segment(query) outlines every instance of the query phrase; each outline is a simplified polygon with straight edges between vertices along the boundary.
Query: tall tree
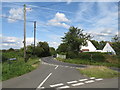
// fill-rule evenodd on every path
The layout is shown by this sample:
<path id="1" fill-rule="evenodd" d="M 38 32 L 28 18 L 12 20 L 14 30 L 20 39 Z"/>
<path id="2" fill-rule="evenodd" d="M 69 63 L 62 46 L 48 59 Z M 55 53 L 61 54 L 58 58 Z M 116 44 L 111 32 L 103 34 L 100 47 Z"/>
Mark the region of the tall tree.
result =
<path id="1" fill-rule="evenodd" d="M 48 48 L 50 49 L 50 53 L 51 55 L 55 55 L 56 53 L 55 48 L 53 47 Z"/>
<path id="2" fill-rule="evenodd" d="M 68 32 L 64 34 L 66 35 L 62 38 L 64 43 L 67 43 L 68 45 L 69 50 L 75 52 L 79 52 L 80 50 L 80 46 L 82 45 L 86 45 L 86 40 L 90 39 L 91 37 L 89 34 L 85 33 L 84 34 L 82 29 L 78 29 L 77 27 L 72 27 L 74 26 L 70 27 Z"/>
<path id="3" fill-rule="evenodd" d="M 57 51 L 57 53 L 60 53 L 63 52 L 65 53 L 70 50 L 69 49 L 68 47 L 69 47 L 67 43 L 62 43 L 58 46 Z"/>
<path id="4" fill-rule="evenodd" d="M 116 52 L 118 56 L 119 54 L 120 56 L 120 43 L 118 35 L 115 35 L 112 39 L 113 43 L 112 41 L 112 46 Z"/>
<path id="5" fill-rule="evenodd" d="M 99 44 L 99 49 L 102 50 L 106 44 L 108 42 L 106 41 L 100 41 Z"/>
<path id="6" fill-rule="evenodd" d="M 99 45 L 100 46 L 98 41 L 94 40 L 90 40 L 92 43 L 96 48 L 97 49 L 99 49 Z"/>

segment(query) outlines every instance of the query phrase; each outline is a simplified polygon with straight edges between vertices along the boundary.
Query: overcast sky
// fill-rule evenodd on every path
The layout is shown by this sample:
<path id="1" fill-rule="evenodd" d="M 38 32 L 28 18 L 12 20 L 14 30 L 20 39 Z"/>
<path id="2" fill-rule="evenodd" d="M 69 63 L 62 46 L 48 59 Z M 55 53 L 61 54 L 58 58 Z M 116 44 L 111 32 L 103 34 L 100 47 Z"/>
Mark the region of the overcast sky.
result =
<path id="1" fill-rule="evenodd" d="M 17 2 L 15 3 L 11 2 L 7 3 L 5 1 L 2 5 L 2 15 L 4 17 L 9 17 L 7 18 L 2 18 L 2 33 L 0 34 L 0 38 L 2 38 L 2 48 L 3 48 L 7 49 L 11 47 L 14 48 L 19 48 L 23 47 L 23 34 L 24 36 L 23 29 L 23 4 L 27 4 L 27 16 L 26 14 L 27 20 L 27 26 L 26 24 L 27 30 L 27 45 L 33 44 L 33 22 L 28 22 L 31 21 L 37 21 L 37 42 L 42 41 L 46 41 L 48 42 L 50 46 L 57 48 L 58 46 L 61 42 L 61 37 L 63 37 L 65 32 L 68 32 L 68 30 L 70 26 L 74 26 L 84 30 L 85 33 L 88 33 L 95 37 L 92 39 L 94 39 L 99 41 L 104 40 L 110 41 L 112 37 L 113 36 L 118 33 L 118 3 L 116 2 L 31 2 L 27 3 L 23 2 L 19 3 Z M 16 19 L 22 19 L 20 20 L 15 20 Z M 13 19 L 9 18 L 14 18 L 14 20 Z"/>

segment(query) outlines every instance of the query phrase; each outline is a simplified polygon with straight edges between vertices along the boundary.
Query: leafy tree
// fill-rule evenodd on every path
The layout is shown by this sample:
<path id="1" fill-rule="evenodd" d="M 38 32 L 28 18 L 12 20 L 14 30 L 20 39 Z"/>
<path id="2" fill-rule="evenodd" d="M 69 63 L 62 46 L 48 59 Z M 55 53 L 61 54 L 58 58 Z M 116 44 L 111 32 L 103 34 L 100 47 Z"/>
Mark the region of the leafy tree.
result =
<path id="1" fill-rule="evenodd" d="M 99 44 L 99 49 L 102 50 L 106 44 L 108 42 L 106 41 L 100 41 Z"/>
<path id="2" fill-rule="evenodd" d="M 96 49 L 100 49 L 100 46 L 98 41 L 94 40 L 90 40 L 92 43 L 96 48 Z"/>
<path id="3" fill-rule="evenodd" d="M 50 55 L 49 46 L 47 42 L 39 42 L 37 45 L 36 49 L 35 50 L 35 54 L 40 57 L 50 56 L 48 55 Z"/>
<path id="4" fill-rule="evenodd" d="M 120 56 L 120 43 L 119 38 L 116 34 L 112 39 L 113 43 L 112 41 L 112 46 L 116 52 L 118 56 L 119 54 Z"/>
<path id="5" fill-rule="evenodd" d="M 68 32 L 64 34 L 66 35 L 62 38 L 64 43 L 67 43 L 68 45 L 69 50 L 73 52 L 77 52 L 77 54 L 80 50 L 80 46 L 82 45 L 86 45 L 86 40 L 90 39 L 91 37 L 89 34 L 85 33 L 83 33 L 83 30 L 79 29 L 76 27 L 70 27 Z"/>
<path id="6" fill-rule="evenodd" d="M 57 53 L 61 53 L 62 52 L 67 53 L 65 52 L 69 51 L 68 44 L 66 43 L 62 43 L 58 46 L 57 51 Z"/>
<path id="7" fill-rule="evenodd" d="M 16 51 L 12 48 L 11 48 L 7 51 Z"/>
<path id="8" fill-rule="evenodd" d="M 55 55 L 56 53 L 55 48 L 53 47 L 48 48 L 50 49 L 50 53 L 51 55 Z"/>

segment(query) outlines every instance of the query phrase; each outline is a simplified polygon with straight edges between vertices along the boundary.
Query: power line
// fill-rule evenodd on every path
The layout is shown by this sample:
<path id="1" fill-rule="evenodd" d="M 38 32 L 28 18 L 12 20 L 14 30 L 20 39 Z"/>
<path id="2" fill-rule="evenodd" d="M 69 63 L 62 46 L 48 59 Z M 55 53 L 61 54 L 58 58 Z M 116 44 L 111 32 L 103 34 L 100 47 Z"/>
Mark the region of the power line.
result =
<path id="1" fill-rule="evenodd" d="M 75 13 L 68 11 L 60 10 L 49 8 L 46 7 L 48 6 L 39 6 L 27 4 L 25 5 L 28 6 L 36 8 L 45 9 L 53 11 L 55 11 L 60 12 L 58 11 L 68 13 L 75 14 Z M 14 3 L 13 4 L 22 6 L 24 5 Z"/>
<path id="2" fill-rule="evenodd" d="M 11 19 L 13 20 L 24 21 L 23 19 L 14 18 L 7 16 L 1 15 L 0 17 Z M 27 20 L 25 21 L 29 22 L 33 22 L 35 21 Z"/>
<path id="3" fill-rule="evenodd" d="M 28 4 L 30 5 L 27 4 L 27 6 L 38 8 L 42 9 L 40 8 L 45 9 L 55 11 L 59 11 L 68 13 L 75 14 L 73 12 L 61 10 L 58 10 L 50 8 L 38 6 L 32 5 Z"/>

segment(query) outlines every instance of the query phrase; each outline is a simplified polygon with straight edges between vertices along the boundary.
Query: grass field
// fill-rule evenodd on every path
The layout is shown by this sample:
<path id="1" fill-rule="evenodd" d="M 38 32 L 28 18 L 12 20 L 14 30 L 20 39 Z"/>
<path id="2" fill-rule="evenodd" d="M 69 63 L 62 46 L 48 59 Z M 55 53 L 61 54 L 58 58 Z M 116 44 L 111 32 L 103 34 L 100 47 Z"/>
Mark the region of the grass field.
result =
<path id="1" fill-rule="evenodd" d="M 106 67 L 102 66 L 93 66 L 95 67 L 90 67 L 86 68 L 82 69 L 84 68 L 80 69 L 78 69 L 80 72 L 82 74 L 89 77 L 103 78 L 109 78 L 118 77 L 119 76 L 120 78 L 120 73 L 119 73 L 116 71 L 114 71 Z"/>
<path id="2" fill-rule="evenodd" d="M 2 65 L 2 81 L 15 77 L 22 75 L 31 71 L 37 68 L 39 64 L 39 58 L 30 58 L 27 63 L 25 63 L 22 57 L 19 57 L 18 59 L 17 57 L 17 61 L 12 61 L 11 63 L 7 62 L 4 62 Z"/>
<path id="3" fill-rule="evenodd" d="M 60 61 L 69 63 L 78 64 L 91 65 L 103 66 L 112 67 L 119 67 L 120 69 L 120 62 L 116 61 L 112 62 L 113 61 L 109 62 L 99 62 L 95 61 L 97 62 L 89 60 L 75 59 L 67 59 L 55 58 Z"/>

